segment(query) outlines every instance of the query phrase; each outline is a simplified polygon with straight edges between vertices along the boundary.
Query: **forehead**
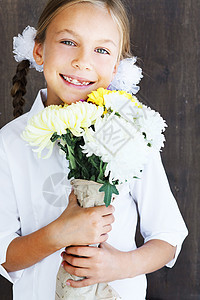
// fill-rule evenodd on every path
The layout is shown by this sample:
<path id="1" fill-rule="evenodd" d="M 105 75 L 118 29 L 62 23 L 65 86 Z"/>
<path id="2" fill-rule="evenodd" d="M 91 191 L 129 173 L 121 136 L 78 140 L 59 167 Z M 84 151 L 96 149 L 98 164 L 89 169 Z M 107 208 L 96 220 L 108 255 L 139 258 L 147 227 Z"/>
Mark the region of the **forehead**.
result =
<path id="1" fill-rule="evenodd" d="M 101 39 L 112 39 L 115 43 L 119 44 L 120 38 L 120 33 L 118 29 L 118 25 L 116 24 L 107 8 L 99 5 L 88 3 L 77 3 L 79 4 L 74 4 L 63 8 L 54 18 L 49 25 L 47 29 L 47 33 L 56 35 L 61 32 L 67 29 L 82 35 L 84 34 L 87 38 L 95 40 L 100 38 Z"/>

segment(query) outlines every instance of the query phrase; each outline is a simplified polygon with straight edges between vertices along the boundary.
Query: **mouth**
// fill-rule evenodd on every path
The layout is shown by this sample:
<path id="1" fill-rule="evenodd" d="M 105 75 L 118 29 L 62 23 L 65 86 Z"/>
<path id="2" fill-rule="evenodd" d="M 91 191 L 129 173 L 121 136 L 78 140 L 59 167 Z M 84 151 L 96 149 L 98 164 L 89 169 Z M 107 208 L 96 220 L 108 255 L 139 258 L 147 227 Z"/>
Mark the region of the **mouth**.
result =
<path id="1" fill-rule="evenodd" d="M 64 81 L 70 84 L 77 86 L 81 86 L 86 87 L 93 84 L 95 82 L 91 81 L 88 81 L 79 79 L 66 76 L 67 75 L 60 74 L 60 75 Z"/>

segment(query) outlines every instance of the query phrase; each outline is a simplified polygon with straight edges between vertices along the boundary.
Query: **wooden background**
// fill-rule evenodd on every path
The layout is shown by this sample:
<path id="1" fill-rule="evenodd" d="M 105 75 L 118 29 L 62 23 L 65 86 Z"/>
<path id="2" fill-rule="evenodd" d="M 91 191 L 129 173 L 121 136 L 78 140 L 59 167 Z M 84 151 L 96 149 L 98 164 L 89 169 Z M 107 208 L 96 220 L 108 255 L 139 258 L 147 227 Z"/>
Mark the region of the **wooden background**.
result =
<path id="1" fill-rule="evenodd" d="M 200 245 L 200 224 L 199 217 L 200 213 L 199 190 L 200 172 L 199 174 L 200 152 L 199 134 L 200 98 L 199 91 L 200 85 L 200 0 L 130 0 L 123 2 L 127 5 L 131 20 L 133 52 L 139 59 L 145 74 L 141 84 L 140 99 L 160 112 L 167 121 L 169 127 L 166 132 L 167 143 L 162 154 L 163 159 L 171 187 L 189 229 L 189 235 L 184 244 L 183 249 L 173 270 L 165 268 L 148 276 L 148 299 L 193 300 L 200 299 L 200 256 L 198 252 Z M 46 0 L 0 0 L 0 65 L 1 69 L 0 76 L 0 127 L 12 119 L 12 109 L 10 93 L 11 79 L 15 72 L 16 64 L 12 55 L 12 37 L 22 31 L 28 24 L 36 27 L 36 21 Z M 29 76 L 26 111 L 29 109 L 38 90 L 45 85 L 42 75 L 31 69 Z M 11 300 L 11 285 L 0 277 L 0 300 Z"/>

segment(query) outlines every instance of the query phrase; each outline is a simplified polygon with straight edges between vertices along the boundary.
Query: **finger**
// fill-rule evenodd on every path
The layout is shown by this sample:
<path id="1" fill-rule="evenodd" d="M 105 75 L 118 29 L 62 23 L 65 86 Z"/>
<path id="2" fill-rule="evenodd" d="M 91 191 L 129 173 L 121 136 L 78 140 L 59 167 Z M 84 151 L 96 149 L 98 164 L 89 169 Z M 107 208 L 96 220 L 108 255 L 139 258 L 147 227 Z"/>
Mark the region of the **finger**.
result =
<path id="1" fill-rule="evenodd" d="M 93 283 L 97 283 L 93 280 L 95 279 L 88 278 L 84 278 L 86 279 L 76 281 L 72 280 L 67 280 L 67 282 L 71 287 L 75 288 L 79 288 L 89 286 L 95 284 Z"/>
<path id="2" fill-rule="evenodd" d="M 99 247 L 99 248 L 103 249 L 108 248 L 111 246 L 106 242 L 104 242 L 100 244 Z"/>
<path id="3" fill-rule="evenodd" d="M 102 243 L 107 241 L 108 237 L 109 237 L 107 233 L 106 234 L 102 234 L 99 239 L 99 243 Z"/>
<path id="4" fill-rule="evenodd" d="M 89 276 L 89 269 L 85 268 L 77 268 L 73 266 L 72 266 L 65 261 L 64 262 L 63 260 L 62 265 L 66 272 L 67 272 L 71 275 L 74 275 L 80 277 L 85 277 Z"/>
<path id="5" fill-rule="evenodd" d="M 79 257 L 71 255 L 69 255 L 65 253 L 63 255 L 63 260 L 64 260 L 69 264 L 74 267 L 85 268 L 89 268 L 89 267 L 91 263 L 89 265 L 89 261 L 88 258 L 83 257 Z"/>
<path id="6" fill-rule="evenodd" d="M 115 209 L 114 206 L 110 205 L 107 207 L 104 205 L 103 206 L 99 206 L 95 207 L 96 210 L 100 212 L 102 216 L 106 216 L 114 213 Z"/>
<path id="7" fill-rule="evenodd" d="M 112 230 L 112 226 L 110 225 L 106 225 L 103 227 L 104 233 L 102 234 L 105 234 L 111 231 Z"/>
<path id="8" fill-rule="evenodd" d="M 104 226 L 114 223 L 115 219 L 113 214 L 105 216 L 103 218 L 103 226 Z"/>
<path id="9" fill-rule="evenodd" d="M 72 190 L 69 196 L 69 200 L 75 200 L 76 198 L 76 196 L 73 189 Z"/>
<path id="10" fill-rule="evenodd" d="M 98 250 L 98 248 L 96 247 L 83 246 L 80 246 L 76 247 L 70 247 L 66 248 L 65 253 L 66 251 L 66 254 L 79 256 L 84 257 L 91 257 L 96 255 Z"/>
<path id="11" fill-rule="evenodd" d="M 69 206 L 71 204 L 72 205 L 73 204 L 78 205 L 77 198 L 75 194 L 74 195 L 74 190 L 72 190 L 69 196 Z"/>

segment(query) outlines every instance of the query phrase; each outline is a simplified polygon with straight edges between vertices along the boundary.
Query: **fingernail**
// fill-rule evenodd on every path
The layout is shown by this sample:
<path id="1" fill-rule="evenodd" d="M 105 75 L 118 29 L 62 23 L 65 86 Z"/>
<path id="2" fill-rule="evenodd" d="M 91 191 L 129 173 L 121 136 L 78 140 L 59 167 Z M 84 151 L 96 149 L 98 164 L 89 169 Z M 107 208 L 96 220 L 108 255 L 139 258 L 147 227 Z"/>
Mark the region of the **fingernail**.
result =
<path id="1" fill-rule="evenodd" d="M 64 265 L 64 260 L 61 264 L 62 268 Z"/>
<path id="2" fill-rule="evenodd" d="M 61 257 L 63 257 L 64 253 L 63 251 L 61 254 Z"/>
<path id="3" fill-rule="evenodd" d="M 70 286 L 70 283 L 68 282 L 65 283 L 67 284 L 65 285 Z"/>

